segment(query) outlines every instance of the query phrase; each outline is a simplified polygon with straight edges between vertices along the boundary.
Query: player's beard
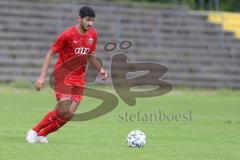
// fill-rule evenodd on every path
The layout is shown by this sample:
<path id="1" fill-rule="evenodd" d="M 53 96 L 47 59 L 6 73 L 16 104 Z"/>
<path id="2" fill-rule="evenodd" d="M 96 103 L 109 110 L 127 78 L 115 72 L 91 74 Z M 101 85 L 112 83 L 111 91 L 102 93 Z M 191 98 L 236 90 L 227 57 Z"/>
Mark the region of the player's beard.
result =
<path id="1" fill-rule="evenodd" d="M 80 25 L 83 31 L 86 32 L 89 28 L 87 24 L 81 23 L 81 25 Z"/>

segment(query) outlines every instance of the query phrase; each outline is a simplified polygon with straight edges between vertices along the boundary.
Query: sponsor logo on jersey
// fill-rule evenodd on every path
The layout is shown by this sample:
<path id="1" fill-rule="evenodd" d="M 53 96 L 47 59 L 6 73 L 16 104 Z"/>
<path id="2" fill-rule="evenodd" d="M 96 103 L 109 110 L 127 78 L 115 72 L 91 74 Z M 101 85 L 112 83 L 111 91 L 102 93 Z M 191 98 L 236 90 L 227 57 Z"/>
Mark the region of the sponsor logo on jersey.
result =
<path id="1" fill-rule="evenodd" d="M 78 54 L 83 55 L 90 53 L 90 49 L 89 48 L 81 47 L 79 48 L 75 48 L 75 54 L 76 54 L 80 55 Z"/>

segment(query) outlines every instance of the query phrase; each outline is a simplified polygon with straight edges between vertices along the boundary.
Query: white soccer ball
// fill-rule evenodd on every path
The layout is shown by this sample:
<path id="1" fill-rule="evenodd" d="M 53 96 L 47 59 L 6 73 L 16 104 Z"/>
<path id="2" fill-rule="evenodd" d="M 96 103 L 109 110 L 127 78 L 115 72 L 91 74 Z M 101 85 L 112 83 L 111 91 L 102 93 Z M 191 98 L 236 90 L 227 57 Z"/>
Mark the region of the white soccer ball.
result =
<path id="1" fill-rule="evenodd" d="M 127 142 L 129 147 L 139 148 L 143 148 L 146 143 L 146 137 L 144 133 L 142 131 L 138 130 L 134 130 L 130 132 L 127 137 Z"/>

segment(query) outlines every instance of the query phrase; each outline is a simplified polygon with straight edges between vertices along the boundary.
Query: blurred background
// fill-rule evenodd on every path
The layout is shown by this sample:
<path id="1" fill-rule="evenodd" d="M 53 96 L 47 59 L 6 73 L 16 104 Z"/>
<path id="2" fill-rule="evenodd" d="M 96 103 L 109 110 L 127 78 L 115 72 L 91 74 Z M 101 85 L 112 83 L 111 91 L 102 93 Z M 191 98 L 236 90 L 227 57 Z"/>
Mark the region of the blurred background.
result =
<path id="1" fill-rule="evenodd" d="M 1 126 L 0 133 L 0 159 L 28 160 L 32 159 L 57 160 L 75 159 L 108 160 L 150 160 L 200 160 L 238 160 L 240 156 L 240 137 L 239 133 L 240 125 L 239 113 L 240 95 L 240 13 L 240 0 L 234 0 L 103 0 L 16 0 L 0 0 L 0 122 Z M 104 51 L 104 45 L 110 41 L 118 44 L 124 40 L 131 41 L 133 46 L 124 52 L 128 54 L 128 63 L 134 63 L 151 62 L 165 65 L 169 70 L 162 78 L 174 85 L 175 89 L 166 95 L 146 98 L 138 98 L 134 107 L 128 105 L 114 90 L 110 79 L 105 83 L 97 79 L 97 86 L 90 84 L 91 88 L 101 89 L 118 97 L 119 103 L 113 111 L 95 119 L 82 122 L 71 122 L 56 133 L 49 136 L 50 145 L 28 145 L 24 139 L 27 130 L 35 124 L 51 109 L 56 105 L 56 101 L 52 93 L 52 89 L 48 86 L 40 92 L 34 92 L 33 83 L 39 76 L 44 57 L 59 33 L 71 26 L 77 24 L 77 20 L 79 8 L 84 5 L 91 5 L 96 11 L 97 16 L 94 24 L 99 34 L 96 55 L 103 60 L 104 65 L 110 74 L 112 57 L 123 50 L 118 48 L 111 52 Z M 139 129 L 147 135 L 147 144 L 145 148 L 137 150 L 128 147 L 126 141 L 127 134 L 133 129 Z M 102 103 L 100 99 L 85 96 L 77 112 L 81 113 L 91 111 Z M 166 115 L 164 120 L 153 118 L 147 115 L 159 115 L 160 112 Z M 189 119 L 176 120 L 179 115 L 188 115 Z M 119 71 L 122 70 L 123 63 L 113 62 L 119 65 Z M 48 75 L 50 74 L 54 63 L 52 63 Z M 141 119 L 136 118 L 141 111 Z M 137 76 L 138 72 L 128 76 Z M 143 87 L 133 89 L 143 90 Z M 55 62 L 57 57 L 53 57 Z"/>
<path id="2" fill-rule="evenodd" d="M 117 50 L 112 53 L 104 52 L 104 44 L 110 41 L 117 43 L 123 40 L 127 40 L 132 41 L 133 47 L 128 50 L 129 62 L 156 62 L 167 66 L 169 70 L 163 77 L 175 86 L 213 88 L 240 88 L 240 45 L 239 41 L 240 35 L 240 14 L 236 12 L 240 10 L 240 2 L 237 0 L 115 0 L 91 1 L 71 0 L 67 1 L 59 0 L 39 0 L 35 1 L 21 0 L 0 0 L 0 83 L 21 82 L 33 82 L 38 78 L 43 60 L 45 55 L 58 34 L 70 26 L 77 23 L 78 10 L 83 5 L 91 5 L 96 11 L 97 15 L 95 26 L 99 34 L 99 42 L 97 48 L 97 56 L 103 60 L 105 66 L 110 72 L 111 62 L 111 58 Z M 112 83 L 109 79 L 108 83 Z M 121 70 L 121 63 L 119 67 Z"/>

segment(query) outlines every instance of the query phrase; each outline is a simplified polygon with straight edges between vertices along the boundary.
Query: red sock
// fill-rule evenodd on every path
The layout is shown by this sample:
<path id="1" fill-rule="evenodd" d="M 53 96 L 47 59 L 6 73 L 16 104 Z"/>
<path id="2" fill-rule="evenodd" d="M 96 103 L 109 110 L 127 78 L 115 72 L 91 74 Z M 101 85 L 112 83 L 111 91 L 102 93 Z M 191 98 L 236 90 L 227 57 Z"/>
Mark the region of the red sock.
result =
<path id="1" fill-rule="evenodd" d="M 65 119 L 62 115 L 62 117 L 56 119 L 52 122 L 51 123 L 51 124 L 45 127 L 45 128 L 40 131 L 38 135 L 40 136 L 44 136 L 44 137 L 51 133 L 56 131 L 70 120 L 71 119 Z"/>
<path id="2" fill-rule="evenodd" d="M 45 115 L 45 117 L 32 129 L 38 133 L 40 132 L 40 130 L 44 128 L 50 124 L 52 123 L 50 122 L 52 122 L 58 118 L 58 116 L 62 115 L 61 114 L 61 112 L 57 109 L 54 110 L 49 112 Z"/>

